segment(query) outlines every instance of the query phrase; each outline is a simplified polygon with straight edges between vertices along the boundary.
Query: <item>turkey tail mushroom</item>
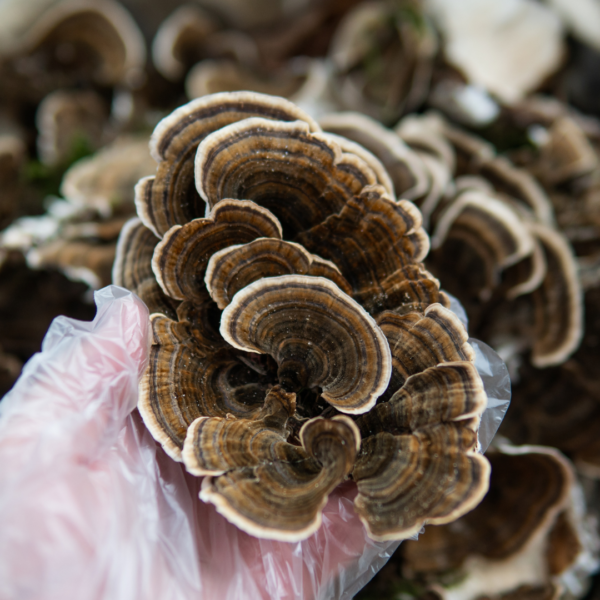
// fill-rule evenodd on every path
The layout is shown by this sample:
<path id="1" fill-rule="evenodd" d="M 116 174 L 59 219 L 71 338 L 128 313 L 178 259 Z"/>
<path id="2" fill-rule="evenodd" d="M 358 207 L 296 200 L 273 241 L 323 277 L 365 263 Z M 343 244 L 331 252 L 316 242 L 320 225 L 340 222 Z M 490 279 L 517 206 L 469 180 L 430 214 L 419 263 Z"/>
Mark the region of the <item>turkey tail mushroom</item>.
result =
<path id="1" fill-rule="evenodd" d="M 345 416 L 338 416 L 331 419 L 317 418 L 308 421 L 302 428 L 300 435 L 302 447 L 287 445 L 286 460 L 277 460 L 278 456 L 272 452 L 278 446 L 271 444 L 262 446 L 263 450 L 257 457 L 257 466 L 231 470 L 219 477 L 206 477 L 203 482 L 200 498 L 215 505 L 216 509 L 231 522 L 253 536 L 290 542 L 305 539 L 314 533 L 321 525 L 321 512 L 331 491 L 344 480 L 353 465 L 360 443 L 360 435 L 352 420 Z"/>
<path id="2" fill-rule="evenodd" d="M 231 346 L 247 351 L 270 354 L 279 363 L 278 376 L 285 390 L 294 391 L 319 386 L 322 390 L 322 397 L 339 411 L 349 414 L 359 414 L 369 411 L 388 385 L 391 372 L 391 356 L 387 340 L 371 316 L 357 303 L 345 294 L 332 282 L 324 278 L 299 275 L 291 275 L 264 279 L 253 283 L 236 294 L 223 313 L 221 321 L 221 334 Z"/>
<path id="3" fill-rule="evenodd" d="M 147 288 L 167 301 L 151 317 L 153 336 L 149 365 L 140 385 L 139 410 L 151 433 L 173 459 L 182 461 L 191 473 L 205 476 L 200 497 L 250 535 L 286 541 L 303 540 L 318 529 L 329 492 L 351 475 L 359 485 L 357 508 L 372 537 L 400 539 L 425 522 L 447 522 L 475 505 L 487 487 L 488 462 L 475 452 L 479 417 L 486 400 L 463 324 L 446 308 L 451 302 L 422 263 L 430 246 L 417 208 L 409 201 L 391 197 L 391 179 L 378 159 L 355 143 L 320 131 L 319 126 L 287 100 L 246 92 L 216 94 L 191 102 L 160 122 L 151 139 L 151 152 L 159 164 L 156 176 L 142 179 L 135 190 L 140 221 L 131 222 L 120 239 L 114 279 L 142 293 Z M 384 504 L 383 517 L 377 525 L 374 516 Z M 371 436 L 373 422 L 382 430 Z M 361 426 L 367 436 L 361 447 Z"/>

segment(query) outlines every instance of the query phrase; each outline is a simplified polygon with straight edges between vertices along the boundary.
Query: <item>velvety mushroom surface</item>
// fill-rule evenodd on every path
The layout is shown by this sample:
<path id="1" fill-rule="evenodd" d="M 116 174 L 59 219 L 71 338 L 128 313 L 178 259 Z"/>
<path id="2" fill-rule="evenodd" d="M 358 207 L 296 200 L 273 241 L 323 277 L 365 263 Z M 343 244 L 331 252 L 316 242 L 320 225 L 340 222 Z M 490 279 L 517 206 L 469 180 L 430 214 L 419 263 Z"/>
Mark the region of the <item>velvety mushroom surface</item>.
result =
<path id="1" fill-rule="evenodd" d="M 249 92 L 232 92 L 203 97 L 176 110 L 157 125 L 149 146 L 158 164 L 156 175 L 140 180 L 135 192 L 139 218 L 128 222 L 120 238 L 113 275 L 115 282 L 134 290 L 150 306 L 153 340 L 148 368 L 141 382 L 139 409 L 148 428 L 172 458 L 183 462 L 191 473 L 205 477 L 200 496 L 240 528 L 255 536 L 290 541 L 304 539 L 318 529 L 328 494 L 341 482 L 351 477 L 360 488 L 355 507 L 372 537 L 379 539 L 405 539 L 428 522 L 447 523 L 478 504 L 488 488 L 489 464 L 477 451 L 477 427 L 487 401 L 464 326 L 448 308 L 449 300 L 422 262 L 430 246 L 418 210 L 409 200 L 395 200 L 387 169 L 369 151 L 326 132 L 288 100 Z"/>

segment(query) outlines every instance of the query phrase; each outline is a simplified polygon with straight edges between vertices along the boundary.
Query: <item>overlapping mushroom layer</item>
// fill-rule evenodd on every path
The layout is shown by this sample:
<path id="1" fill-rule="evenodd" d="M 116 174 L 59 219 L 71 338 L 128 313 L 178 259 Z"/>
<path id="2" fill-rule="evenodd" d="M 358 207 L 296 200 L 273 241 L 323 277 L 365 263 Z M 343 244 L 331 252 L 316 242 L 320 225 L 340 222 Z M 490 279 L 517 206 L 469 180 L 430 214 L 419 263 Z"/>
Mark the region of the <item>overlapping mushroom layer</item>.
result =
<path id="1" fill-rule="evenodd" d="M 405 116 L 392 131 L 365 116 L 354 113 L 338 113 L 321 118 L 320 123 L 326 131 L 349 137 L 365 146 L 380 158 L 391 175 L 396 192 L 417 202 L 430 233 L 433 251 L 426 262 L 434 272 L 444 276 L 444 283 L 448 290 L 460 298 L 478 335 L 496 347 L 514 348 L 509 353 L 531 349 L 531 363 L 540 368 L 562 363 L 580 344 L 583 329 L 582 296 L 573 251 L 563 233 L 555 228 L 553 208 L 549 198 L 534 177 L 502 156 L 488 142 L 450 124 L 434 113 Z"/>
<path id="2" fill-rule="evenodd" d="M 316 123 L 287 100 L 248 92 L 208 95 L 181 107 L 157 126 L 150 145 L 158 164 L 157 175 L 139 181 L 136 200 L 139 218 L 127 224 L 121 237 L 114 272 L 115 282 L 136 291 L 151 307 L 153 338 L 149 367 L 142 381 L 139 408 L 148 428 L 172 458 L 183 461 L 190 472 L 206 476 L 200 496 L 242 529 L 256 536 L 299 541 L 317 530 L 329 492 L 350 476 L 360 487 L 355 506 L 372 538 L 405 539 L 428 522 L 445 523 L 458 517 L 478 503 L 488 487 L 489 463 L 476 452 L 478 423 L 486 398 L 464 327 L 448 308 L 449 302 L 435 278 L 422 266 L 430 241 L 421 226 L 421 214 L 411 202 L 391 197 L 389 175 L 370 152 L 322 131 Z"/>
<path id="3" fill-rule="evenodd" d="M 525 597 L 517 591 L 526 585 L 540 588 L 564 585 L 584 572 L 587 564 L 594 563 L 591 554 L 597 543 L 586 531 L 595 529 L 583 513 L 579 486 L 572 463 L 556 449 L 540 446 L 512 446 L 504 445 L 488 451 L 487 455 L 492 465 L 492 474 L 489 491 L 477 508 L 453 523 L 438 527 L 428 527 L 418 541 L 408 541 L 402 545 L 403 570 L 406 575 L 429 585 L 436 581 L 445 581 L 440 588 L 442 597 L 479 598 L 500 598 L 512 592 L 517 597 Z"/>

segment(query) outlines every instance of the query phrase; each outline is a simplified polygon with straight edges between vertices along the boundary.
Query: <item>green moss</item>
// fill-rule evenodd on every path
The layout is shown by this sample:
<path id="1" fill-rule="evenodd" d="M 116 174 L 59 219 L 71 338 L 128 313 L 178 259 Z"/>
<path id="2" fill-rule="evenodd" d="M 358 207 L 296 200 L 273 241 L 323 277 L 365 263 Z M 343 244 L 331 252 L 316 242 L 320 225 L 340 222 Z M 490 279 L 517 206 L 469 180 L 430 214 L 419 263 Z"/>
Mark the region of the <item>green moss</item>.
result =
<path id="1" fill-rule="evenodd" d="M 396 22 L 408 22 L 419 34 L 424 35 L 428 32 L 428 24 L 421 10 L 414 5 L 414 3 L 401 0 L 395 3 L 394 12 Z"/>
<path id="2" fill-rule="evenodd" d="M 21 175 L 25 183 L 33 187 L 44 196 L 53 195 L 59 195 L 60 186 L 65 172 L 77 161 L 93 154 L 94 149 L 88 137 L 83 134 L 77 134 L 73 138 L 70 150 L 65 161 L 58 165 L 53 166 L 49 166 L 41 162 L 37 159 L 32 159 L 25 164 Z"/>
<path id="3" fill-rule="evenodd" d="M 536 148 L 528 136 L 526 131 L 518 129 L 510 124 L 498 119 L 486 127 L 474 131 L 474 133 L 483 137 L 494 145 L 499 154 L 501 153 L 525 147 Z"/>

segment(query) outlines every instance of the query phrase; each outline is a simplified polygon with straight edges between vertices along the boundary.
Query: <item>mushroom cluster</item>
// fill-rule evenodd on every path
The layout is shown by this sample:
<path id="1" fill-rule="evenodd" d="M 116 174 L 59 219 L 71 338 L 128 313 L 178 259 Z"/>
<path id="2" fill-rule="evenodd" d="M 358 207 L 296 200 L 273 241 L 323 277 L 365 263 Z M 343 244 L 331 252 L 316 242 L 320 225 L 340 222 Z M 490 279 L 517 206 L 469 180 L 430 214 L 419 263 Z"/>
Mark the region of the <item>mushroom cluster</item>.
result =
<path id="1" fill-rule="evenodd" d="M 153 171 L 154 163 L 148 152 L 147 137 L 120 136 L 117 140 L 92 156 L 78 161 L 65 172 L 60 188 L 61 198 L 54 198 L 43 215 L 18 219 L 0 234 L 0 249 L 9 252 L 21 252 L 26 259 L 28 266 L 34 269 L 57 269 L 73 280 L 86 282 L 93 290 L 110 284 L 117 240 L 123 225 L 135 213 L 133 188 L 139 178 Z"/>
<path id="2" fill-rule="evenodd" d="M 185 5 L 175 10 L 159 27 L 152 45 L 152 57 L 155 68 L 171 82 L 184 78 L 187 97 L 192 98 L 223 91 L 249 90 L 283 96 L 308 109 L 313 116 L 336 108 L 358 110 L 388 123 L 394 122 L 403 114 L 418 107 L 427 95 L 438 47 L 437 36 L 419 0 L 355 2 L 356 0 L 341 2 L 331 0 L 316 2 L 308 0 L 306 6 L 257 30 L 225 27 L 209 12 L 195 5 Z"/>
<path id="3" fill-rule="evenodd" d="M 394 187 L 415 201 L 423 215 L 424 223 L 431 233 L 432 252 L 425 261 L 432 272 L 443 278 L 444 286 L 461 300 L 469 316 L 471 330 L 498 349 L 508 358 L 531 350 L 531 362 L 539 368 L 562 363 L 579 347 L 583 331 L 582 294 L 574 254 L 567 238 L 556 226 L 552 203 L 539 182 L 528 172 L 497 153 L 492 144 L 473 134 L 451 124 L 438 114 L 409 115 L 401 120 L 393 131 L 363 115 L 352 113 L 338 113 L 321 117 L 320 122 L 325 130 L 347 137 L 365 146 L 380 158 L 393 178 Z"/>
<path id="4" fill-rule="evenodd" d="M 489 462 L 477 452 L 477 428 L 487 400 L 464 325 L 449 309 L 449 300 L 422 262 L 430 247 L 418 210 L 409 200 L 395 200 L 385 169 L 373 155 L 356 144 L 323 132 L 316 122 L 286 99 L 254 93 L 235 92 L 211 95 L 188 103 L 158 123 L 151 140 L 151 152 L 158 164 L 156 175 L 144 178 L 135 186 L 138 218 L 127 223 L 120 237 L 113 274 L 114 282 L 135 291 L 150 307 L 153 336 L 149 365 L 140 385 L 139 409 L 149 430 L 173 459 L 183 462 L 190 473 L 204 477 L 200 497 L 240 528 L 256 536 L 289 541 L 307 538 L 320 526 L 320 514 L 330 492 L 348 477 L 359 486 L 354 506 L 373 539 L 406 539 L 427 523 L 448 523 L 474 507 L 488 490 Z"/>
<path id="5" fill-rule="evenodd" d="M 144 81 L 145 44 L 141 31 L 127 10 L 112 0 L 61 0 L 41 3 L 38 11 L 22 6 L 12 6 L 8 3 L 0 9 L 0 79 L 3 91 L 0 101 L 0 141 L 9 132 L 27 145 L 32 111 L 36 113 L 35 124 L 39 133 L 37 155 L 41 163 L 50 168 L 65 167 L 72 161 L 79 146 L 94 151 L 112 140 L 131 118 L 132 93 Z"/>

